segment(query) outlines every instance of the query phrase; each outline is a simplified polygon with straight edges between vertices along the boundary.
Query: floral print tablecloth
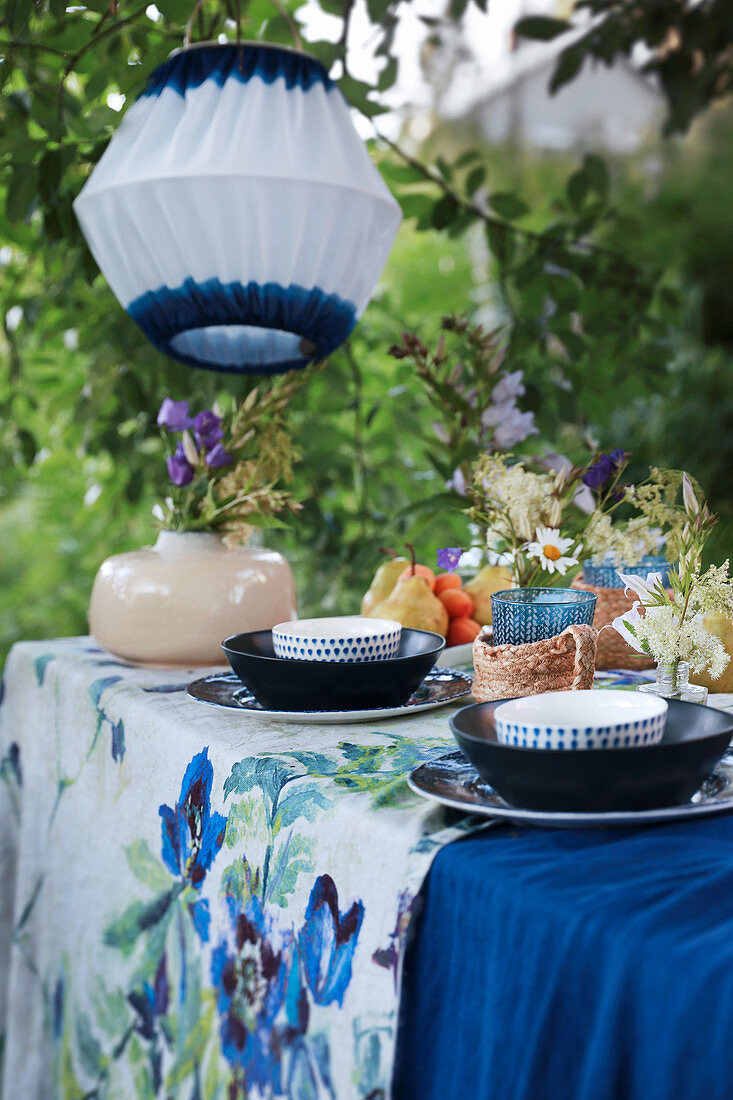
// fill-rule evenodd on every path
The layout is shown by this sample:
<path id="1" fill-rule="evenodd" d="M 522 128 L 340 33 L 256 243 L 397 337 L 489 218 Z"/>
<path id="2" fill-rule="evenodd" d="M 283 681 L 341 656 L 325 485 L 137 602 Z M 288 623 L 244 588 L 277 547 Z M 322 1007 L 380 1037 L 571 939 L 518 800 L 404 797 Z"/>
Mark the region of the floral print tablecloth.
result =
<path id="1" fill-rule="evenodd" d="M 453 749 L 446 708 L 405 719 L 346 726 L 289 724 L 222 712 L 188 700 L 184 689 L 201 671 L 153 671 L 125 667 L 84 639 L 16 645 L 6 665 L 0 713 L 0 876 L 0 1022 L 4 1100 L 132 1100 L 137 1098 L 338 1100 L 387 1098 L 393 1061 L 402 950 L 416 897 L 436 850 L 486 821 L 445 813 L 409 793 L 405 777 L 418 764 Z"/>
<path id="2" fill-rule="evenodd" d="M 204 1100 L 270 1097 L 378 1100 L 388 1094 L 394 1047 L 400 954 L 415 897 L 437 848 L 483 822 L 447 816 L 411 795 L 404 780 L 414 766 L 452 748 L 447 708 L 403 720 L 345 726 L 287 724 L 218 711 L 187 699 L 185 687 L 201 671 L 153 671 L 125 667 L 84 639 L 18 644 L 7 661 L 0 717 L 0 818 L 3 828 L 0 913 L 0 1016 L 5 1100 L 177 1098 Z"/>

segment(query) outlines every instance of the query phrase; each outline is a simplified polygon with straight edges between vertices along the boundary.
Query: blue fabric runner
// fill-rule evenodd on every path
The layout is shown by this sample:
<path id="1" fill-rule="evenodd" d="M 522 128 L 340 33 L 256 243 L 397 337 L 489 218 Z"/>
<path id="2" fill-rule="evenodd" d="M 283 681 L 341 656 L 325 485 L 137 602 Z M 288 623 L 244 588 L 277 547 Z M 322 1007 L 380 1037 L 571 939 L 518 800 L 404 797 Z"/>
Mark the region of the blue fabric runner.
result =
<path id="1" fill-rule="evenodd" d="M 424 909 L 406 959 L 393 1100 L 696 1100 L 730 1100 L 733 1095 L 733 815 L 701 821 L 632 830 L 550 831 L 501 826 L 450 845 L 437 854 L 423 890 Z"/>

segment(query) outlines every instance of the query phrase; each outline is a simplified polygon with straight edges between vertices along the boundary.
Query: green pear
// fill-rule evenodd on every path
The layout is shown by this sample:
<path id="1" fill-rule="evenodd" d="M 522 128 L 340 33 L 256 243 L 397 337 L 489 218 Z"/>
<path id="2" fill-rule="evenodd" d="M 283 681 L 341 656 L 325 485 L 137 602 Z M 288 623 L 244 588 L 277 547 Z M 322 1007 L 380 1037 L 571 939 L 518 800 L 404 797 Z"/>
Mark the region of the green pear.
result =
<path id="1" fill-rule="evenodd" d="M 707 612 L 703 619 L 703 625 L 708 631 L 721 641 L 731 659 L 720 677 L 716 680 L 711 679 L 709 673 L 701 674 L 691 674 L 690 679 L 694 683 L 708 688 L 710 693 L 733 693 L 733 622 L 720 612 Z"/>
<path id="2" fill-rule="evenodd" d="M 448 613 L 442 602 L 434 595 L 427 580 L 423 576 L 413 575 L 404 578 L 398 582 L 391 593 L 368 612 L 368 617 L 387 619 L 399 622 L 403 627 L 435 632 L 445 637 L 449 623 Z"/>
<path id="3" fill-rule="evenodd" d="M 361 606 L 361 615 L 369 616 L 372 609 L 392 592 L 400 575 L 410 563 L 403 557 L 396 558 L 387 560 L 381 564 L 377 570 L 370 586 L 363 598 Z"/>
<path id="4" fill-rule="evenodd" d="M 492 593 L 515 587 L 510 571 L 504 566 L 490 565 L 482 568 L 476 576 L 462 589 L 474 600 L 474 608 L 473 619 L 482 625 L 491 625 L 492 621 L 491 598 Z"/>

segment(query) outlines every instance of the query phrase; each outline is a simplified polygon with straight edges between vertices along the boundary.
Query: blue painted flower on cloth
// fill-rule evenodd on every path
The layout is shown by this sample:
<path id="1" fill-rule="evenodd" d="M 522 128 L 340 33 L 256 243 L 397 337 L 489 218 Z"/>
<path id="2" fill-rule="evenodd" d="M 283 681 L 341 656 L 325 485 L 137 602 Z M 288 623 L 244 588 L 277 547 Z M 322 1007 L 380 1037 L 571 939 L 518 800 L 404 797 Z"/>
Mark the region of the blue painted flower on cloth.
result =
<path id="1" fill-rule="evenodd" d="M 278 932 L 264 913 L 259 899 L 253 897 L 235 920 L 233 949 L 223 942 L 214 950 L 212 958 L 212 976 L 217 992 L 217 1005 L 220 1016 L 220 1037 L 224 1055 L 237 1072 L 230 1094 L 237 1095 L 236 1085 L 241 1085 L 245 1097 L 256 1087 L 267 1095 L 281 1092 L 281 1054 L 288 1041 L 307 1028 L 307 1005 L 299 994 L 295 997 L 300 1006 L 302 1028 L 292 1029 L 276 1022 L 286 1002 L 293 955 L 293 932 Z"/>
<path id="2" fill-rule="evenodd" d="M 351 979 L 352 961 L 364 915 L 364 907 L 362 901 L 355 901 L 344 915 L 339 914 L 337 887 L 329 875 L 320 875 L 313 886 L 306 911 L 304 925 L 299 937 L 299 945 L 304 964 L 306 977 L 315 1004 L 326 1005 L 336 1001 L 342 1006 L 345 991 Z"/>
<path id="3" fill-rule="evenodd" d="M 165 804 L 160 806 L 159 813 L 162 820 L 162 857 L 169 870 L 175 875 L 179 875 L 197 889 L 201 887 L 207 871 L 223 843 L 226 821 L 220 813 L 211 813 L 210 796 L 213 779 L 213 770 L 206 748 L 192 759 L 183 777 L 180 798 L 173 809 Z"/>

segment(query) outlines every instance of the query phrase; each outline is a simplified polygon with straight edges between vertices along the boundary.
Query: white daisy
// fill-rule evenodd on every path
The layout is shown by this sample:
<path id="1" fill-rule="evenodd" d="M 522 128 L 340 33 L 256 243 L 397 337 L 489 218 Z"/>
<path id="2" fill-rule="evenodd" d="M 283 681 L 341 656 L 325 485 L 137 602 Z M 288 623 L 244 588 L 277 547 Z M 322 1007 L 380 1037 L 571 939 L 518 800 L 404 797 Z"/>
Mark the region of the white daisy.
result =
<path id="1" fill-rule="evenodd" d="M 568 568 L 578 564 L 577 557 L 572 556 L 573 540 L 561 536 L 559 529 L 548 527 L 537 527 L 535 534 L 535 541 L 529 543 L 526 549 L 527 556 L 540 562 L 543 569 L 550 573 L 558 572 L 561 576 L 565 574 Z"/>

